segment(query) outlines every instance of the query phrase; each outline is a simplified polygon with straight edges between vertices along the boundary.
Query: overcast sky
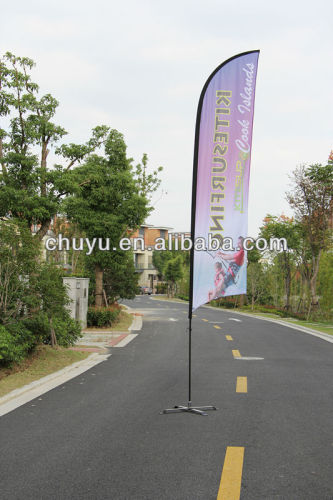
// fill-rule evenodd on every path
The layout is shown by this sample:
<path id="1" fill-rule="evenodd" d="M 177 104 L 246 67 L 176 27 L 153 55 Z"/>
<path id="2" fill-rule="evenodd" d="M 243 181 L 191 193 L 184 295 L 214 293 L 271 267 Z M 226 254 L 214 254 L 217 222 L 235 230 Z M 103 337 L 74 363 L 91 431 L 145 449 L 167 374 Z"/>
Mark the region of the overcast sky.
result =
<path id="1" fill-rule="evenodd" d="M 297 165 L 304 163 L 325 163 L 333 146 L 333 38 L 332 34 L 333 0 L 271 2 L 262 0 L 243 1 L 187 0 L 93 1 L 64 0 L 52 1 L 17 0 L 2 6 L 1 50 L 34 59 L 37 65 L 33 76 L 43 93 L 50 93 L 60 101 L 56 122 L 65 127 L 69 134 L 65 139 L 69 142 L 83 142 L 88 139 L 92 127 L 101 124 L 109 125 L 124 134 L 129 154 L 137 163 L 146 152 L 151 167 L 164 166 L 161 189 L 154 198 L 156 210 L 147 222 L 158 225 L 170 226 L 179 231 L 187 231 L 190 227 L 191 188 L 195 119 L 199 95 L 208 76 L 221 62 L 238 53 L 260 48 L 253 135 L 249 211 L 249 235 L 255 236 L 266 213 L 290 214 L 285 197 L 289 182 L 288 176 Z"/>

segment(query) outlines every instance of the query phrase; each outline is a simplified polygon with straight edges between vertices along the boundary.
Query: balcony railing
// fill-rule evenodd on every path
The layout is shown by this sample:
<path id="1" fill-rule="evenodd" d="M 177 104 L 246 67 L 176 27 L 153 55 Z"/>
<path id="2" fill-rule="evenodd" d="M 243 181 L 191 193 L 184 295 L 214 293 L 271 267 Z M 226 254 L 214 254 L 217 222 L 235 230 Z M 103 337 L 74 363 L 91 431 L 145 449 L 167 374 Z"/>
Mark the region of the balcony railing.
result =
<path id="1" fill-rule="evenodd" d="M 135 263 L 135 269 L 140 270 L 155 270 L 153 264 L 149 263 L 147 265 L 140 263 Z"/>

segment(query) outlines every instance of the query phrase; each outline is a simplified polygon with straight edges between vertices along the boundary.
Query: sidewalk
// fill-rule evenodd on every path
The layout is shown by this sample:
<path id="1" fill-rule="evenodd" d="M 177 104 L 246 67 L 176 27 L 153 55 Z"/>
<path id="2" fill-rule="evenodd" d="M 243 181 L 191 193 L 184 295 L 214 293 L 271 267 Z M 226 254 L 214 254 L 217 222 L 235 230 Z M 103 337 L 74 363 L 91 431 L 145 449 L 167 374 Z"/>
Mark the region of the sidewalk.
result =
<path id="1" fill-rule="evenodd" d="M 137 333 L 130 333 L 133 331 L 139 331 L 142 327 L 142 317 L 133 313 L 133 319 L 132 323 L 127 331 L 118 331 L 94 328 L 87 328 L 82 331 L 83 337 L 70 349 L 75 350 L 86 351 L 95 350 L 95 352 L 105 352 L 105 349 L 112 347 L 124 347 L 137 336 Z"/>

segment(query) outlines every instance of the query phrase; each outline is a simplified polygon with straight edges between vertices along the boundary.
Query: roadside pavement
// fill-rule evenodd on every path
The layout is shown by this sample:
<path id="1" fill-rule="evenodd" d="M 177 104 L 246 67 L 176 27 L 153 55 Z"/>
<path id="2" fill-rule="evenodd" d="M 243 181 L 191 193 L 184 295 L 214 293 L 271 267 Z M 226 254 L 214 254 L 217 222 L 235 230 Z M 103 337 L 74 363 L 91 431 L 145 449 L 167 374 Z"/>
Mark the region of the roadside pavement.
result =
<path id="1" fill-rule="evenodd" d="M 12 391 L 0 398 L 0 417 L 12 411 L 22 405 L 63 384 L 108 359 L 112 354 L 112 347 L 120 348 L 125 346 L 137 337 L 138 333 L 131 333 L 140 331 L 142 328 L 142 316 L 132 312 L 133 311 L 126 305 L 127 312 L 133 314 L 133 319 L 132 323 L 127 331 L 117 331 L 97 330 L 87 329 L 83 330 L 83 337 L 70 349 L 80 351 L 92 352 L 92 354 L 83 360 L 72 364 L 47 376 L 43 377 L 20 388 Z"/>

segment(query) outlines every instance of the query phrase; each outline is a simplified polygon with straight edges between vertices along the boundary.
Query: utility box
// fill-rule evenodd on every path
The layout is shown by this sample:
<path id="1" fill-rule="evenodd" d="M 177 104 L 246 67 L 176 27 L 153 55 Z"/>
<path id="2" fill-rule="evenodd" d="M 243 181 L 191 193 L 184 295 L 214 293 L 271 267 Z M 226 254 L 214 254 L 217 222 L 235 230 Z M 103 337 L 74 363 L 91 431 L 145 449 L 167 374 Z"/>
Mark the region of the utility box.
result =
<path id="1" fill-rule="evenodd" d="M 71 317 L 76 320 L 80 321 L 82 328 L 86 328 L 87 324 L 88 299 L 89 283 L 89 278 L 63 277 L 63 282 L 66 286 L 68 295 L 71 301 L 68 307 Z"/>

